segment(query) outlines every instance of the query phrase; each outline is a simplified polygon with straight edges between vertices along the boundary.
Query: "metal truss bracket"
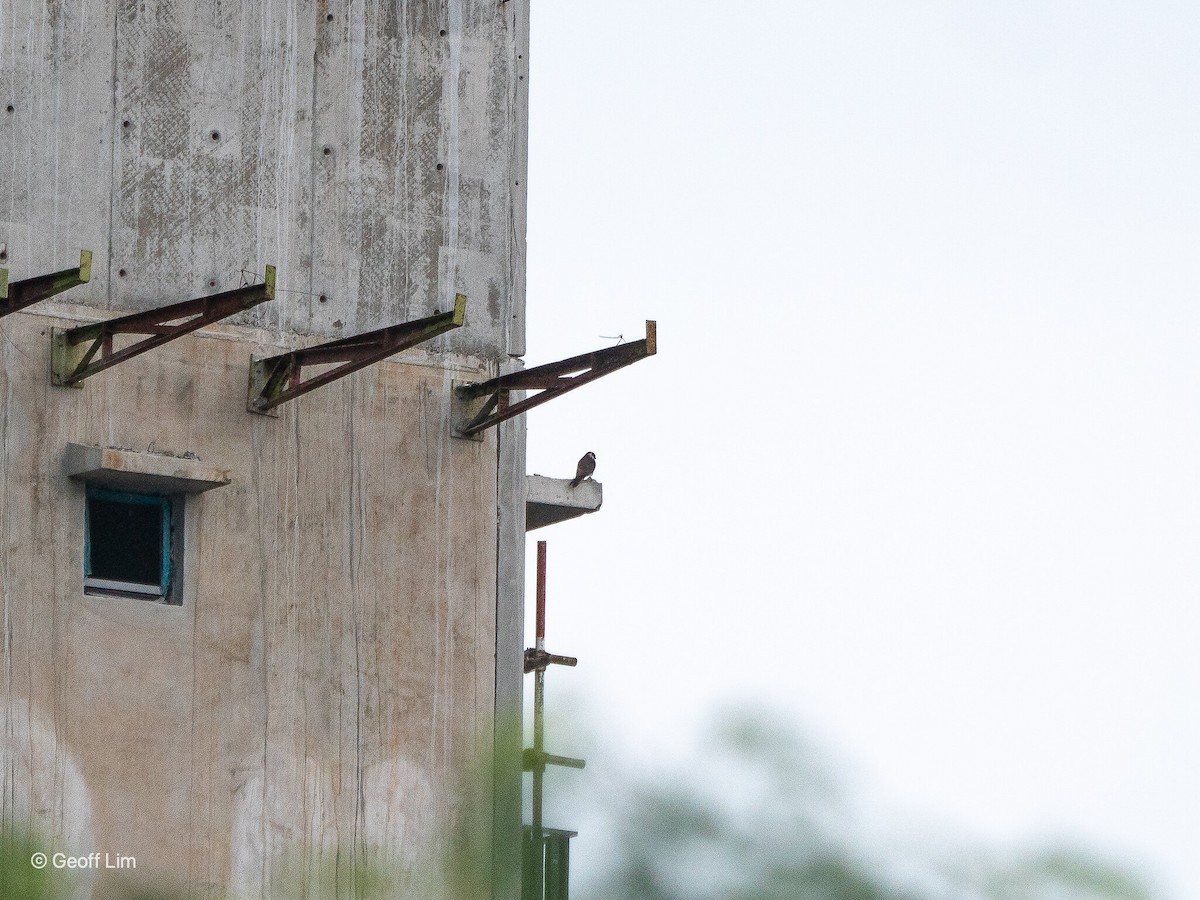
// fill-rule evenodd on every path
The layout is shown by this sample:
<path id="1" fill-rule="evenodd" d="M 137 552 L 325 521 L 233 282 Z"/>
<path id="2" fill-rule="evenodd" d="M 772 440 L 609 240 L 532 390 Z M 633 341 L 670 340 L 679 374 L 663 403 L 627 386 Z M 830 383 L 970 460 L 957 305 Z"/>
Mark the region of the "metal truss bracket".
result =
<path id="1" fill-rule="evenodd" d="M 276 271 L 274 266 L 267 266 L 264 283 L 240 288 L 98 323 L 69 329 L 52 328 L 51 380 L 54 385 L 82 387 L 83 379 L 183 335 L 272 299 L 275 293 Z M 114 351 L 114 336 L 119 334 L 149 335 L 144 339 Z"/>
<path id="2" fill-rule="evenodd" d="M 534 368 L 502 375 L 482 383 L 457 384 L 453 387 L 452 408 L 452 434 L 457 437 L 478 439 L 482 431 L 563 394 L 656 353 L 656 323 L 652 320 L 646 320 L 646 337 L 642 340 L 607 348 Z M 510 392 L 524 390 L 540 390 L 536 394 L 513 403 L 509 403 Z"/>
<path id="3" fill-rule="evenodd" d="M 272 357 L 251 360 L 247 408 L 252 413 L 275 415 L 274 408 L 307 392 L 464 324 L 467 298 L 459 293 L 451 311 Z M 336 366 L 301 382 L 303 366 L 334 365 Z"/>
<path id="4" fill-rule="evenodd" d="M 89 282 L 91 275 L 92 254 L 90 250 L 80 250 L 80 265 L 76 268 L 16 281 L 8 281 L 8 271 L 0 268 L 0 317 L 10 314 L 68 289 Z"/>

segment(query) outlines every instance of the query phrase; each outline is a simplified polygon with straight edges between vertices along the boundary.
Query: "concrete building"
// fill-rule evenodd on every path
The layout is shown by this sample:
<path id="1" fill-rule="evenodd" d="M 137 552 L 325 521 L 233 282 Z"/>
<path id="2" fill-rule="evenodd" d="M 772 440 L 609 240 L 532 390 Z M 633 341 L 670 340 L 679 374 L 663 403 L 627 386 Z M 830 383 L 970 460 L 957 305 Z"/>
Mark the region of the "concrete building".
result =
<path id="1" fill-rule="evenodd" d="M 467 440 L 452 436 L 453 387 L 520 368 L 524 339 L 527 5 L 517 0 L 318 0 L 100 0 L 82 4 L 0 0 L 0 266 L 8 269 L 10 308 L 52 272 L 77 285 L 0 316 L 0 596 L 3 614 L 0 813 L 7 828 L 32 829 L 50 850 L 136 859 L 136 868 L 84 870 L 78 896 L 103 896 L 148 879 L 202 896 L 351 896 L 374 868 L 407 878 L 466 826 L 485 897 L 519 896 L 520 784 L 510 723 L 520 715 L 525 484 L 523 420 L 514 417 Z M 466 297 L 465 323 L 259 414 L 248 410 L 252 361 L 454 311 L 458 294 Z M 232 298 L 255 303 L 65 386 L 54 340 L 105 359 L 171 324 L 157 321 L 139 335 L 63 332 L 198 298 Z M 497 777 L 459 777 L 498 748 Z"/>

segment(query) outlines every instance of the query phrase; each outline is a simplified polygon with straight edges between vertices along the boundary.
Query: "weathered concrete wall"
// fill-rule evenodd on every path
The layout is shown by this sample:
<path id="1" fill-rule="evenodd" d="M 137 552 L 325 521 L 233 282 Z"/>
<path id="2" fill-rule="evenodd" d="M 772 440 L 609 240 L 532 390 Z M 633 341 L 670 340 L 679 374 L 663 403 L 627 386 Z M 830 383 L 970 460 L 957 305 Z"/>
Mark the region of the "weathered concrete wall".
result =
<path id="1" fill-rule="evenodd" d="M 188 337 L 94 377 L 80 391 L 48 384 L 49 326 L 78 322 L 82 309 L 66 319 L 19 313 L 3 320 L 0 379 L 0 601 L 4 610 L 3 697 L 8 736 L 35 734 L 5 745 L 2 810 L 6 821 L 29 821 L 72 851 L 135 855 L 141 878 L 157 872 L 214 892 L 229 885 L 237 896 L 292 896 L 299 875 L 346 877 L 357 862 L 408 873 L 464 812 L 486 827 L 490 816 L 485 783 L 455 789 L 457 765 L 486 758 L 492 739 L 496 569 L 496 443 L 451 439 L 446 427 L 450 378 L 479 375 L 418 354 L 373 366 L 284 406 L 278 419 L 247 414 L 244 407 L 249 352 L 279 352 L 260 341 L 268 335 L 235 328 Z M 233 483 L 188 498 L 183 606 L 83 594 L 83 486 L 62 474 L 62 452 L 68 442 L 196 454 L 205 462 L 232 470 Z"/>
<path id="2" fill-rule="evenodd" d="M 448 437 L 450 380 L 493 374 L 524 351 L 524 280 L 527 6 L 490 0 L 88 0 L 0 0 L 0 262 L 16 279 L 75 266 L 80 247 L 94 251 L 93 280 L 52 302 L 0 320 L 0 582 L 4 635 L 0 714 L 5 822 L 33 824 L 66 849 L 136 855 L 140 874 L 162 873 L 199 891 L 282 897 L 335 873 L 339 892 L 354 888 L 349 875 L 363 860 L 403 872 L 467 812 L 486 829 L 493 822 L 486 785 L 459 792 L 451 773 L 463 759 L 479 763 L 491 750 L 499 664 L 504 699 L 519 702 L 520 558 L 523 548 L 523 427 L 509 424 L 477 443 Z M 70 443 L 194 453 L 234 472 L 233 483 L 188 500 L 183 607 L 83 595 L 83 486 L 61 474 L 61 454 Z M 279 269 L 276 301 L 102 373 L 77 390 L 49 386 L 49 329 L 233 289 L 271 265 Z M 248 357 L 362 332 L 450 309 L 456 292 L 468 295 L 467 326 L 285 405 L 276 419 L 245 412 Z M 509 772 L 496 811 L 497 857 L 511 865 L 519 837 L 519 781 Z M 506 651 L 496 656 L 498 603 Z M 511 872 L 497 896 L 516 896 Z"/>
<path id="3" fill-rule="evenodd" d="M 261 275 L 268 263 L 279 268 L 279 300 L 244 315 L 242 321 L 279 330 L 335 336 L 349 335 L 450 309 L 457 291 L 470 297 L 466 326 L 446 339 L 447 348 L 493 357 L 523 354 L 525 98 L 526 37 L 521 4 L 479 0 L 244 0 L 105 0 L 80 4 L 3 0 L 0 4 L 0 110 L 0 154 L 0 243 L 6 243 L 13 278 L 73 266 L 81 246 L 97 252 L 96 278 L 71 299 L 115 310 L 135 310 L 237 287 L 246 272 Z"/>

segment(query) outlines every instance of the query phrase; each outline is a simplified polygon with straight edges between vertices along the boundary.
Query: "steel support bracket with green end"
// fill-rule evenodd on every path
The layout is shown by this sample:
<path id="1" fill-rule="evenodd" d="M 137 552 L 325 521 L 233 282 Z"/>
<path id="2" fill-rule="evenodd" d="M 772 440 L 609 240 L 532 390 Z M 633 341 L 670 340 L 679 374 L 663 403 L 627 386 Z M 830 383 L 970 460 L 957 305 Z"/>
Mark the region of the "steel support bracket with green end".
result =
<path id="1" fill-rule="evenodd" d="M 482 431 L 572 390 L 656 353 L 656 322 L 647 319 L 645 339 L 607 348 L 534 368 L 501 375 L 486 382 L 457 384 L 452 387 L 452 433 L 454 437 L 479 439 Z M 541 392 L 514 403 L 509 402 L 510 391 L 537 390 Z"/>
<path id="2" fill-rule="evenodd" d="M 267 266 L 263 283 L 190 300 L 102 322 L 69 329 L 52 328 L 51 380 L 54 385 L 80 387 L 86 378 L 183 335 L 274 298 L 276 277 L 275 266 Z M 149 335 L 143 339 L 120 349 L 114 349 L 114 335 Z"/>
<path id="3" fill-rule="evenodd" d="M 281 404 L 319 387 L 464 324 L 467 298 L 459 293 L 451 311 L 271 357 L 251 360 L 247 408 L 250 412 L 268 415 L 278 415 L 272 411 Z M 301 377 L 303 366 L 330 365 L 336 366 L 302 381 Z"/>
<path id="4" fill-rule="evenodd" d="M 90 250 L 81 250 L 79 267 L 16 281 L 8 281 L 6 270 L 0 270 L 3 274 L 2 278 L 7 288 L 6 292 L 0 292 L 0 318 L 71 288 L 89 282 L 91 275 L 92 254 Z"/>

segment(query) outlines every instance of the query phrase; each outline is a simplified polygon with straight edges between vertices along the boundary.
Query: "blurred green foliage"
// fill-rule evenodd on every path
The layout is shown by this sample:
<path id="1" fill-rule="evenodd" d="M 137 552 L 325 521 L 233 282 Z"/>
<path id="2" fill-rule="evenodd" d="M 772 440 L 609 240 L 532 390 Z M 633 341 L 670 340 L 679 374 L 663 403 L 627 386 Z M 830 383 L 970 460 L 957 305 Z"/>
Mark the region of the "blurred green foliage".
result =
<path id="1" fill-rule="evenodd" d="M 835 768 L 817 748 L 768 713 L 740 711 L 718 719 L 698 759 L 673 771 L 634 772 L 632 766 L 604 763 L 603 756 L 578 779 L 575 791 L 558 791 L 562 824 L 602 833 L 603 859 L 572 860 L 573 870 L 587 869 L 586 884 L 574 878 L 571 893 L 575 900 L 1152 900 L 1148 888 L 1127 869 L 1098 855 L 1069 847 L 1040 847 L 1028 852 L 1011 852 L 880 824 L 834 775 Z M 489 896 L 491 849 L 484 830 L 471 826 L 490 819 L 490 759 L 468 764 L 454 792 L 460 799 L 458 827 L 437 838 L 438 858 L 416 868 L 372 854 L 367 858 L 353 854 L 329 869 L 313 870 L 300 859 L 282 862 L 279 900 L 286 898 L 374 900 L 444 897 L 467 900 Z M 88 895 L 87 884 L 74 873 L 31 865 L 31 856 L 48 845 L 31 835 L 12 831 L 0 836 L 0 900 L 68 900 Z M 105 884 L 103 900 L 183 900 L 189 892 L 119 879 Z"/>
<path id="2" fill-rule="evenodd" d="M 1131 872 L 1094 854 L 1062 846 L 1020 853 L 907 832 L 898 826 L 863 825 L 863 805 L 843 789 L 820 753 L 768 713 L 742 711 L 723 716 L 713 728 L 699 760 L 681 772 L 615 775 L 601 788 L 589 784 L 575 800 L 581 804 L 600 803 L 594 827 L 607 834 L 609 848 L 600 864 L 589 866 L 587 882 L 571 892 L 577 900 L 1150 900 L 1150 891 Z"/>
<path id="3" fill-rule="evenodd" d="M 39 869 L 31 861 L 35 853 L 39 853 L 45 845 L 31 834 L 21 830 L 7 829 L 0 835 L 0 898 L 15 900 L 64 900 L 72 895 L 78 880 L 71 875 L 56 871 L 49 866 Z"/>

